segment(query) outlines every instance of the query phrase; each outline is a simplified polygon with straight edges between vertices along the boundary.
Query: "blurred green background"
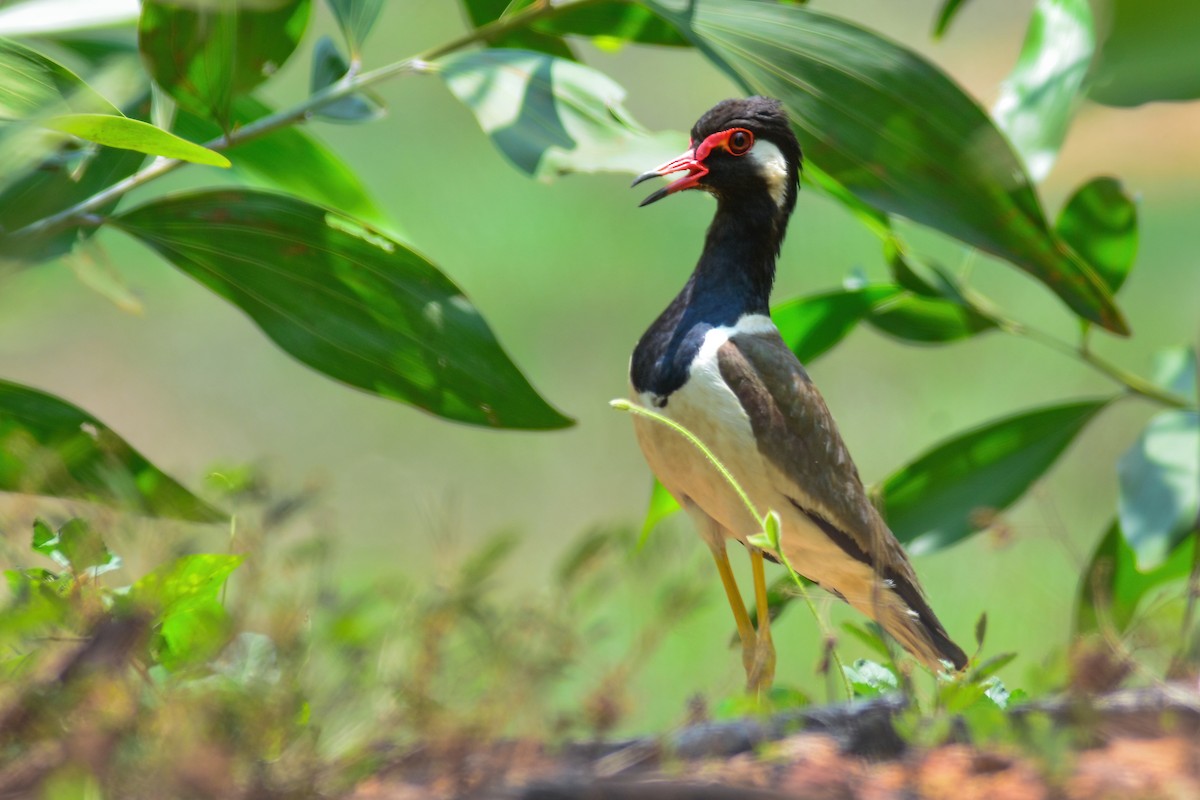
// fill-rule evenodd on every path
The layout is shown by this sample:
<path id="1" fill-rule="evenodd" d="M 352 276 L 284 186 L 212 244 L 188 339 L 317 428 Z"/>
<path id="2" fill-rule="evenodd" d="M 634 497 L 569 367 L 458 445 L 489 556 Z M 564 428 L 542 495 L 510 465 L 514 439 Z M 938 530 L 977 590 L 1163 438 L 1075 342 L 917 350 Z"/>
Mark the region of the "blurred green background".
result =
<path id="1" fill-rule="evenodd" d="M 432 575 L 499 530 L 520 532 L 523 543 L 504 574 L 506 593 L 545 593 L 553 563 L 581 533 L 597 525 L 640 525 L 651 482 L 625 416 L 609 410 L 607 400 L 625 394 L 627 358 L 640 333 L 687 279 L 712 211 L 712 200 L 695 192 L 642 210 L 626 176 L 574 176 L 549 185 L 531 181 L 502 160 L 470 116 L 435 77 L 409 76 L 380 87 L 391 116 L 378 124 L 348 127 L 313 122 L 311 128 L 354 167 L 409 241 L 465 289 L 533 385 L 580 424 L 564 432 L 532 434 L 464 428 L 334 384 L 283 355 L 234 309 L 117 232 L 100 233 L 115 266 L 145 303 L 143 316 L 127 315 L 80 283 L 64 263 L 41 266 L 7 278 L 0 294 L 0 376 L 58 394 L 104 420 L 155 463 L 193 487 L 212 463 L 255 462 L 280 486 L 324 488 L 315 524 L 337 532 L 336 572 L 345 583 Z M 994 532 L 917 561 L 916 566 L 947 629 L 966 646 L 979 613 L 989 614 L 988 652 L 1019 651 L 1021 655 L 1002 675 L 1013 686 L 1066 640 L 1077 576 L 1116 508 L 1115 462 L 1153 410 L 1130 400 L 1109 409 Z M 1099 395 L 1113 388 L 1097 375 L 1057 353 L 995 333 L 941 348 L 914 348 L 861 328 L 812 369 L 867 482 L 876 481 L 931 444 L 970 426 L 1041 403 Z M 1140 200 L 1141 245 L 1137 264 L 1119 299 L 1135 331 L 1128 341 L 1097 333 L 1095 350 L 1132 371 L 1147 375 L 1157 349 L 1197 340 L 1200 312 L 1200 164 L 1195 147 L 1200 107 L 1162 104 L 1124 111 L 1088 105 L 1081 112 L 1042 194 L 1051 218 L 1072 188 L 1097 174 L 1117 175 Z M 630 689 L 629 730 L 659 728 L 683 720 L 687 699 L 696 692 L 716 700 L 741 688 L 741 666 L 727 644 L 732 625 L 716 579 L 686 521 L 679 517 L 654 533 L 683 542 L 657 570 L 695 570 L 708 581 L 705 606 L 670 635 Z M 1017 56 L 1032 3 L 972 2 L 940 44 L 928 37 L 939 2 L 813 1 L 812 5 L 871 27 L 929 56 L 988 107 Z M 686 130 L 703 110 L 738 91 L 694 51 L 632 47 L 611 53 L 580 43 L 582 58 L 628 88 L 628 108 L 648 128 Z M 834 288 L 852 271 L 887 275 L 877 241 L 837 205 L 808 191 L 801 198 L 781 260 L 776 299 Z M 1071 339 L 1078 322 L 1044 289 L 1011 268 L 915 228 L 909 238 L 950 265 L 1017 318 Z M 366 51 L 367 66 L 385 63 L 450 39 L 464 30 L 457 3 L 390 3 Z M 777 629 L 780 683 L 815 691 L 820 642 L 812 620 L 797 607 Z M 333 22 L 319 4 L 303 50 L 266 86 L 265 98 L 282 106 L 307 93 L 308 49 Z M 592 656 L 602 660 L 650 614 L 650 603 L 627 588 L 611 599 L 620 632 Z M 152 188 L 202 186 L 226 178 L 211 167 L 190 167 Z M 862 654 L 846 641 L 845 658 Z"/>

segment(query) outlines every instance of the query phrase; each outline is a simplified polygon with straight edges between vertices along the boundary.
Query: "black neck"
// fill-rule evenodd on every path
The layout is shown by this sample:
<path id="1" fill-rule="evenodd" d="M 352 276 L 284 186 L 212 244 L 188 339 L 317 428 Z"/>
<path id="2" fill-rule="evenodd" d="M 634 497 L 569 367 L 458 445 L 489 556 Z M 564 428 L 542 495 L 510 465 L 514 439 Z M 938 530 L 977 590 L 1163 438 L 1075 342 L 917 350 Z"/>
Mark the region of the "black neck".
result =
<path id="1" fill-rule="evenodd" d="M 643 336 L 634 352 L 630 373 L 635 389 L 665 397 L 686 382 L 689 368 L 708 330 L 720 326 L 732 326 L 745 314 L 768 314 L 776 263 L 788 217 L 768 197 L 763 196 L 760 204 L 719 201 L 717 212 L 707 234 L 703 253 L 687 284 Z"/>

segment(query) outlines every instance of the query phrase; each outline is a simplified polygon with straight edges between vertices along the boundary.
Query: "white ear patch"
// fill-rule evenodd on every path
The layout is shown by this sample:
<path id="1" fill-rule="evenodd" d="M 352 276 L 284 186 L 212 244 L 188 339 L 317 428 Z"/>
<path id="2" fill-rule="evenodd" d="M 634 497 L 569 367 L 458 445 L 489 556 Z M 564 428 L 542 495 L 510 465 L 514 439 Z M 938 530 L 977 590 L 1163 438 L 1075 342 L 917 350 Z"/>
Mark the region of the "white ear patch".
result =
<path id="1" fill-rule="evenodd" d="M 773 199 L 778 207 L 782 207 L 786 199 L 788 185 L 788 172 L 786 160 L 779 148 L 768 140 L 758 139 L 747 154 L 748 158 L 753 161 L 759 173 L 766 181 Z"/>

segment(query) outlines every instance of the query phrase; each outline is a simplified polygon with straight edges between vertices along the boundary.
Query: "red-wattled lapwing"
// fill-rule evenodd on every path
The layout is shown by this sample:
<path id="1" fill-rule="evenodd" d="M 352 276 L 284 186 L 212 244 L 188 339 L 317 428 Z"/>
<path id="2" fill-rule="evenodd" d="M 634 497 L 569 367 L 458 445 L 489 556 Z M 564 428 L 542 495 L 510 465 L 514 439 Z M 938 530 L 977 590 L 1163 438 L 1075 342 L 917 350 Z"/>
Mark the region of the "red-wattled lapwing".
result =
<path id="1" fill-rule="evenodd" d="M 796 570 L 875 620 L 931 670 L 965 667 L 966 657 L 938 622 L 900 545 L 870 501 L 833 418 L 802 365 L 784 343 L 768 313 L 778 254 L 797 195 L 802 152 L 781 104 L 770 98 L 726 100 L 703 115 L 691 131 L 691 148 L 681 156 L 637 178 L 634 185 L 656 176 L 687 173 L 644 199 L 643 206 L 685 189 L 701 189 L 717 197 L 717 209 L 698 263 L 686 285 L 640 339 L 631 359 L 630 375 L 634 400 L 678 422 L 705 443 L 738 481 L 759 513 L 757 519 L 701 452 L 673 429 L 640 416 L 634 416 L 637 439 L 655 475 L 690 515 L 714 555 L 739 631 L 750 690 L 770 686 L 774 670 L 774 650 L 769 635 L 762 551 L 749 545 L 758 609 L 758 634 L 754 630 L 731 571 L 725 547 L 727 537 L 742 541 L 762 530 L 761 516 L 771 509 L 780 514 L 780 548 Z"/>

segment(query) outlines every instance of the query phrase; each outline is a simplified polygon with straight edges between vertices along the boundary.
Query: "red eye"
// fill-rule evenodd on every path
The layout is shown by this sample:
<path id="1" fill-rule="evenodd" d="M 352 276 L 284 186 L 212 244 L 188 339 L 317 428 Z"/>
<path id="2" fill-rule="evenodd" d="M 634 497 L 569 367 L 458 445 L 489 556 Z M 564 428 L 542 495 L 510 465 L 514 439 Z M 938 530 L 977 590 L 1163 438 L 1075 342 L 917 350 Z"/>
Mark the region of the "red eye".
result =
<path id="1" fill-rule="evenodd" d="M 749 151 L 754 142 L 754 136 L 750 131 L 743 129 L 735 129 L 729 133 L 727 140 L 727 149 L 732 155 L 739 156 L 743 155 Z"/>

